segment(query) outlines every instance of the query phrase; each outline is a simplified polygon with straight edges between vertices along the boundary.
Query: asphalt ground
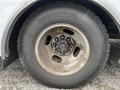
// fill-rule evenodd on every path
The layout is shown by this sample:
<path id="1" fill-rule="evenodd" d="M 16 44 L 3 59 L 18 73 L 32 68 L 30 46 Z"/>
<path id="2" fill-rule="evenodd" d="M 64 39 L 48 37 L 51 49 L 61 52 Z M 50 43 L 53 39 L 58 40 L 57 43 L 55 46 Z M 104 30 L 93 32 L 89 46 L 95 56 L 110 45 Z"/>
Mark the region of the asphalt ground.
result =
<path id="1" fill-rule="evenodd" d="M 120 59 L 119 61 L 120 57 L 120 40 L 115 40 L 111 42 L 111 50 L 109 60 L 107 63 L 107 65 L 105 69 L 100 71 L 100 72 L 95 78 L 91 80 L 86 84 L 75 89 L 69 89 L 72 90 L 120 90 Z M 21 64 L 20 60 L 17 60 L 7 68 L 5 70 L 1 71 L 0 72 L 0 90 L 58 90 L 60 89 L 50 88 L 39 83 L 32 78 L 26 70 Z M 59 90 L 63 90 L 65 89 L 61 89 Z"/>

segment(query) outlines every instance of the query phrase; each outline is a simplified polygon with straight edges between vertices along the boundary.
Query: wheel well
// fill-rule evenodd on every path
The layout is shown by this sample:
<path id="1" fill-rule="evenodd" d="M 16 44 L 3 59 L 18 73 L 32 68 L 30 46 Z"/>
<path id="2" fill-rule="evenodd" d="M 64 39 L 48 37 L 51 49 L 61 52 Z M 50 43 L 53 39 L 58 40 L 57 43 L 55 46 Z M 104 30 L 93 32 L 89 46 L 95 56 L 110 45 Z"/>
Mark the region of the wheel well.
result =
<path id="1" fill-rule="evenodd" d="M 53 1 L 49 0 L 51 1 L 47 0 L 49 1 L 45 0 L 42 0 L 44 1 L 39 1 L 31 6 L 31 7 L 24 11 L 19 17 L 13 26 L 12 26 L 13 28 L 10 35 L 10 38 L 8 38 L 8 43 L 7 41 L 9 48 L 8 46 L 9 53 L 9 57 L 14 56 L 14 59 L 17 59 L 18 58 L 17 45 L 17 41 L 20 29 L 21 29 L 22 25 L 26 19 L 32 12 L 33 11 L 37 9 L 39 7 L 49 2 L 54 2 L 59 1 L 61 0 L 54 0 L 56 1 L 52 0 Z M 87 0 L 65 0 L 67 1 L 62 0 L 65 2 L 69 1 L 70 3 L 70 1 L 76 3 L 78 3 L 84 6 L 94 12 L 102 21 L 105 26 L 106 26 L 107 30 L 108 33 L 110 38 L 116 38 L 114 39 L 120 38 L 119 31 L 116 23 L 113 18 L 108 12 L 98 5 L 94 3 L 90 2 Z"/>

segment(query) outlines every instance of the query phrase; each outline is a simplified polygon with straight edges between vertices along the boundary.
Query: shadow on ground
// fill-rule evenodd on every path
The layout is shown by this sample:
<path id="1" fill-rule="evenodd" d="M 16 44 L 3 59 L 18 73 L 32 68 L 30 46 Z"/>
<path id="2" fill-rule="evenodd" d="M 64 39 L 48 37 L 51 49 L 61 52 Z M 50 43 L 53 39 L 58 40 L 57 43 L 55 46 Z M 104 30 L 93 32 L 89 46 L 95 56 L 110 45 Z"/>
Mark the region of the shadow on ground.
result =
<path id="1" fill-rule="evenodd" d="M 105 69 L 100 71 L 100 74 L 93 79 L 87 84 L 78 88 L 74 89 L 75 90 L 120 90 L 120 63 L 119 65 L 118 61 L 120 58 L 120 42 L 118 41 L 112 41 L 111 44 L 111 49 L 110 56 L 109 60 Z M 17 61 L 13 63 L 13 64 L 3 71 L 0 71 L 0 90 L 57 90 L 59 89 L 49 88 L 48 87 L 41 85 L 41 84 L 37 82 L 33 79 L 32 78 L 23 67 L 18 59 Z"/>

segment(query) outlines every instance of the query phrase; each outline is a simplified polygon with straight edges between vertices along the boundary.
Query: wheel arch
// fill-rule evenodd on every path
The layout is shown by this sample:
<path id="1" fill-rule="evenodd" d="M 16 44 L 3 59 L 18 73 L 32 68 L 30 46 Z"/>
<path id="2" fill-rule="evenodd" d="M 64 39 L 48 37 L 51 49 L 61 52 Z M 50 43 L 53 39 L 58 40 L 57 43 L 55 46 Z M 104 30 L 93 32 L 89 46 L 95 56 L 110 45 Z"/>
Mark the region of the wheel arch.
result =
<path id="1" fill-rule="evenodd" d="M 5 52 L 2 57 L 4 58 L 3 68 L 7 66 L 17 59 L 18 58 L 17 45 L 17 41 L 20 29 L 25 20 L 32 12 L 33 11 L 39 7 L 49 2 L 50 2 L 52 1 L 42 0 L 40 1 L 36 1 L 29 5 L 18 13 L 17 17 L 15 17 L 13 21 L 8 30 L 9 30 L 7 34 L 6 32 L 6 36 L 8 36 L 3 40 L 5 40 L 2 46 L 4 47 L 2 47 L 4 51 L 2 52 Z M 119 35 L 120 37 L 119 31 L 120 27 L 119 29 L 118 24 L 114 17 L 113 17 L 111 13 L 103 7 L 97 3 L 89 1 L 90 0 L 67 0 L 73 2 L 78 3 L 93 11 L 103 22 L 103 23 L 106 27 L 108 31 L 109 35 L 109 37 L 114 38 L 120 38 Z M 102 18 L 102 16 L 104 16 L 107 18 Z M 111 24 L 113 28 L 109 27 Z M 55 1 L 53 0 L 52 2 L 55 2 L 56 0 Z M 7 56 L 6 58 L 6 54 L 8 54 Z M 99 12 L 96 11 L 99 10 Z M 107 22 L 105 21 L 108 20 Z M 113 22 L 111 23 L 108 22 Z"/>

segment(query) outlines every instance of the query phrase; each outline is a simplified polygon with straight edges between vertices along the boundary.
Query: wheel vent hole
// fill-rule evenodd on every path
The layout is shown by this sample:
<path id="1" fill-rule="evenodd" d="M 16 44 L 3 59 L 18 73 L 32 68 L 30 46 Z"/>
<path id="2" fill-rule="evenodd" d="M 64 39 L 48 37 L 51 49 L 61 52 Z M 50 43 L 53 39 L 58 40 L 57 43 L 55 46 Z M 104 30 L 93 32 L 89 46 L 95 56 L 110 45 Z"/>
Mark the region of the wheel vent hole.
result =
<path id="1" fill-rule="evenodd" d="M 62 61 L 61 57 L 60 57 L 56 55 L 55 55 L 52 57 L 53 61 L 54 61 L 58 63 L 61 63 Z"/>
<path id="2" fill-rule="evenodd" d="M 80 48 L 78 47 L 76 47 L 73 53 L 73 56 L 76 57 L 77 57 L 80 52 Z"/>
<path id="3" fill-rule="evenodd" d="M 68 34 L 73 35 L 74 35 L 74 32 L 70 30 L 66 29 L 63 30 L 63 31 Z"/>
<path id="4" fill-rule="evenodd" d="M 49 45 L 51 41 L 52 37 L 53 36 L 48 35 L 50 36 L 47 36 L 45 43 L 45 45 Z"/>

